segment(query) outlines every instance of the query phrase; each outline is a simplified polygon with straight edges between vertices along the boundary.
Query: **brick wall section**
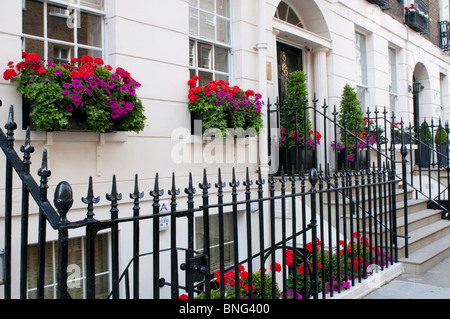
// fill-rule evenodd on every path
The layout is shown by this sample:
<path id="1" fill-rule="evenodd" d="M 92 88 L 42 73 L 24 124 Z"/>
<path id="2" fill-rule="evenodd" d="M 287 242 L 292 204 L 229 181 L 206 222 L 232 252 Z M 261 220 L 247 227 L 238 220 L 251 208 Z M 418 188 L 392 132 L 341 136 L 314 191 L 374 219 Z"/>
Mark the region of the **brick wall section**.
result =
<path id="1" fill-rule="evenodd" d="M 426 38 L 435 45 L 439 47 L 440 43 L 439 15 L 439 0 L 422 0 L 428 7 L 429 15 L 431 19 L 428 26 L 429 30 L 428 34 L 421 35 Z M 396 0 L 390 0 L 391 9 L 384 11 L 393 18 L 402 23 L 404 23 L 404 12 L 405 2 L 399 2 Z"/>
<path id="2" fill-rule="evenodd" d="M 429 18 L 430 16 L 431 20 L 428 24 L 429 24 L 429 37 L 428 37 L 431 42 L 435 45 L 439 47 L 440 45 L 440 38 L 439 17 L 439 5 L 438 0 L 427 0 L 428 2 Z"/>

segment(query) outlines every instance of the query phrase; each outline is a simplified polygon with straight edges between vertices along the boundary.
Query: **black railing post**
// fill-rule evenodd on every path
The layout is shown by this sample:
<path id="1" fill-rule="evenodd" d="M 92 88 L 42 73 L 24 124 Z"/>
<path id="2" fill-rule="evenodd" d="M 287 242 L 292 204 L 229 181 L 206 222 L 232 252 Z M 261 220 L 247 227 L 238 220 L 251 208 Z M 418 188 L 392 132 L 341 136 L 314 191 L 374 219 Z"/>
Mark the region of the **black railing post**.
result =
<path id="1" fill-rule="evenodd" d="M 60 217 L 58 227 L 58 263 L 57 284 L 58 282 L 57 295 L 57 299 L 72 299 L 68 291 L 67 279 L 68 277 L 67 273 L 68 263 L 68 244 L 69 239 L 67 226 L 71 223 L 67 219 L 67 214 L 73 203 L 73 194 L 72 189 L 67 182 L 60 182 L 55 190 L 54 203 Z"/>
<path id="2" fill-rule="evenodd" d="M 28 257 L 28 226 L 29 220 L 29 191 L 24 181 L 22 181 L 22 201 L 21 224 L 21 251 L 20 288 L 20 299 L 26 299 L 27 295 L 27 279 Z M 24 153 L 23 160 L 23 175 L 30 175 L 31 155 L 34 151 L 34 147 L 30 145 L 30 130 L 28 127 L 26 134 L 25 145 L 21 146 L 21 152 Z"/>
<path id="3" fill-rule="evenodd" d="M 220 260 L 219 267 L 220 295 L 221 299 L 225 299 L 225 270 L 224 268 L 225 264 L 224 233 L 224 218 L 223 214 L 224 214 L 223 206 L 218 206 L 219 228 L 219 248 Z M 219 167 L 218 172 L 218 182 L 214 185 L 218 190 L 218 194 L 217 196 L 219 205 L 223 204 L 223 189 L 227 184 L 222 181 L 221 170 Z"/>
<path id="4" fill-rule="evenodd" d="M 239 275 L 239 247 L 238 224 L 238 209 L 236 204 L 237 200 L 238 193 L 237 192 L 237 187 L 241 184 L 236 180 L 235 169 L 233 167 L 232 176 L 232 181 L 228 184 L 232 189 L 232 198 L 233 206 L 232 204 L 233 232 L 233 249 L 234 269 L 234 273 L 238 281 Z M 235 287 L 235 295 L 238 300 L 240 297 L 240 288 L 238 282 L 236 282 Z M 209 237 L 208 242 L 209 244 Z M 210 291 L 207 292 L 210 293 Z"/>
<path id="5" fill-rule="evenodd" d="M 93 181 L 91 176 L 89 179 L 87 197 L 81 199 L 83 203 L 88 205 L 87 210 L 86 219 L 85 219 L 88 223 L 86 227 L 86 295 L 87 299 L 95 299 L 95 244 L 94 246 L 95 239 L 98 229 L 95 223 L 94 215 L 94 204 L 99 203 L 101 197 L 94 197 L 93 188 Z"/>
<path id="6" fill-rule="evenodd" d="M 154 189 L 149 193 L 153 198 L 153 205 L 152 203 L 153 211 L 153 215 L 152 222 L 153 226 L 152 230 L 153 234 L 153 299 L 160 299 L 160 236 L 160 226 L 159 222 L 160 216 L 160 198 L 165 193 L 159 187 L 159 176 L 157 172 L 155 179 Z"/>
<path id="7" fill-rule="evenodd" d="M 211 184 L 208 181 L 206 169 L 203 169 L 203 182 L 199 184 L 199 188 L 202 189 L 203 216 L 203 252 L 206 257 L 207 262 L 205 274 L 205 295 L 206 299 L 211 299 L 211 292 L 210 269 L 210 218 L 209 220 L 210 214 L 208 206 L 209 206 L 209 189 L 211 188 Z M 238 263 L 237 258 L 234 263 Z M 237 216 L 237 210 L 236 213 Z"/>
<path id="8" fill-rule="evenodd" d="M 189 260 L 191 260 L 193 256 L 194 250 L 194 211 L 193 213 L 194 205 L 194 194 L 197 192 L 193 185 L 192 173 L 189 173 L 189 181 L 188 186 L 185 190 L 185 194 L 187 194 L 187 200 L 188 216 L 187 214 L 188 222 L 188 236 L 187 240 L 188 248 L 186 255 L 186 263 L 183 268 L 186 272 L 186 290 L 188 294 L 189 299 L 194 299 L 194 288 L 193 275 L 191 271 L 185 267 L 189 264 Z M 224 282 L 224 279 L 222 278 L 221 282 Z"/>
<path id="9" fill-rule="evenodd" d="M 407 164 L 407 160 L 406 158 L 408 153 L 405 145 L 403 145 L 401 150 L 402 158 L 402 172 L 404 199 L 404 223 L 405 235 L 404 233 L 405 239 L 405 257 L 407 258 L 409 257 L 408 244 L 408 208 L 407 201 L 408 203 L 407 196 L 407 173 L 406 168 Z"/>
<path id="10" fill-rule="evenodd" d="M 5 195 L 5 234 L 4 232 L 5 240 L 5 267 L 4 274 L 5 272 L 4 285 L 5 299 L 11 299 L 11 255 L 12 233 L 12 209 L 13 175 L 13 167 L 10 161 L 6 158 Z M 7 149 L 10 151 L 14 151 L 14 132 L 17 128 L 17 125 L 14 121 L 14 107 L 11 105 L 9 110 L 8 121 L 5 126 L 7 142 Z"/>
<path id="11" fill-rule="evenodd" d="M 265 276 L 263 272 L 264 270 L 264 253 L 265 249 L 264 232 L 264 205 L 263 201 L 264 195 L 264 191 L 263 187 L 265 184 L 265 180 L 262 179 L 261 168 L 259 166 L 258 179 L 256 183 L 258 186 L 258 199 L 259 221 L 259 243 L 260 249 L 259 256 L 260 260 L 261 278 L 261 295 L 262 299 L 266 299 L 265 287 L 266 283 L 265 282 Z M 222 282 L 222 277 L 221 280 Z"/>
<path id="12" fill-rule="evenodd" d="M 315 187 L 318 181 L 318 172 L 314 167 L 310 172 L 309 179 L 311 186 L 311 219 L 309 227 L 311 228 L 312 244 L 312 262 L 313 266 L 312 271 L 312 283 L 311 283 L 314 299 L 318 299 L 318 269 L 317 260 L 318 262 L 317 255 L 317 221 L 316 214 L 317 216 L 316 197 L 317 191 Z"/>
<path id="13" fill-rule="evenodd" d="M 177 225 L 176 221 L 177 219 L 176 215 L 177 197 L 180 193 L 180 190 L 176 188 L 175 183 L 175 175 L 173 172 L 172 177 L 172 186 L 168 193 L 171 197 L 171 204 L 170 202 L 171 210 L 171 235 L 170 233 L 171 239 L 171 293 L 172 299 L 177 299 L 179 295 L 179 289 L 178 266 L 178 260 L 177 243 L 176 239 L 177 235 Z"/>
<path id="14" fill-rule="evenodd" d="M 130 194 L 130 198 L 133 199 L 134 204 L 133 209 L 133 217 L 135 218 L 133 222 L 133 299 L 139 299 L 140 265 L 139 258 L 140 242 L 139 237 L 140 239 L 139 214 L 140 216 L 140 201 L 144 196 L 144 192 L 140 192 L 139 189 L 138 176 L 136 173 L 135 177 L 135 181 L 134 192 Z"/>
<path id="15" fill-rule="evenodd" d="M 119 299 L 119 241 L 119 231 L 117 222 L 119 209 L 118 208 L 118 203 L 122 198 L 122 194 L 118 193 L 117 190 L 116 176 L 113 175 L 112 187 L 111 194 L 106 194 L 106 199 L 111 202 L 111 218 L 112 222 L 111 229 L 111 252 L 112 256 L 111 260 L 112 264 L 111 270 L 112 280 L 112 299 Z"/>
<path id="16" fill-rule="evenodd" d="M 47 221 L 42 209 L 40 209 L 39 212 L 38 253 L 38 268 L 37 291 L 37 299 L 44 299 L 44 286 L 45 264 L 46 232 L 46 225 Z M 40 183 L 40 201 L 47 202 L 48 179 L 51 175 L 50 171 L 47 167 L 47 150 L 44 150 L 41 168 L 38 170 L 38 174 L 41 178 Z"/>
<path id="17" fill-rule="evenodd" d="M 246 228 L 247 236 L 247 247 L 248 269 L 248 287 L 253 287 L 253 278 L 252 273 L 253 275 L 252 254 L 252 222 L 251 199 L 251 186 L 253 185 L 253 181 L 250 180 L 249 172 L 249 168 L 247 166 L 246 171 L 246 179 L 243 184 L 245 187 L 246 212 L 246 218 L 247 230 Z M 253 290 L 248 288 L 249 299 L 253 299 Z"/>

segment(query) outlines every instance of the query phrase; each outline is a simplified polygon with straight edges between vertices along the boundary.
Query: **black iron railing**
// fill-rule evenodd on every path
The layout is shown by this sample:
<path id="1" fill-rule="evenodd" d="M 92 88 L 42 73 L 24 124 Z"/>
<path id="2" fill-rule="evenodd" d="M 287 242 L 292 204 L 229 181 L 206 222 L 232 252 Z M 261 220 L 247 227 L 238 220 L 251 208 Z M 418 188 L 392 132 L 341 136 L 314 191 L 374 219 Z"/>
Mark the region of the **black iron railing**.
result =
<path id="1" fill-rule="evenodd" d="M 305 174 L 294 171 L 287 172 L 282 168 L 279 176 L 263 177 L 261 171 L 253 181 L 248 168 L 241 184 L 234 169 L 228 184 L 223 178 L 220 169 L 216 174 L 205 171 L 198 185 L 201 192 L 197 195 L 192 174 L 184 191 L 186 198 L 180 202 L 180 192 L 174 174 L 171 188 L 165 193 L 159 186 L 159 176 L 155 175 L 154 188 L 148 192 L 152 209 L 143 211 L 144 192 L 140 191 L 138 175 L 130 197 L 133 201 L 132 211 L 126 212 L 121 207 L 122 195 L 113 176 L 111 192 L 105 196 L 110 203 L 110 218 L 102 220 L 96 218 L 95 209 L 100 199 L 94 195 L 93 179 L 89 178 L 87 196 L 81 200 L 86 206 L 86 217 L 78 221 L 70 221 L 70 209 L 73 203 L 72 189 L 68 183 L 62 182 L 56 188 L 53 207 L 47 199 L 48 170 L 45 151 L 39 174 L 41 181 L 40 186 L 35 182 L 29 170 L 32 147 L 28 130 L 21 160 L 14 150 L 14 132 L 16 128 L 11 107 L 6 136 L 0 131 L 0 145 L 6 156 L 5 248 L 6 264 L 5 298 L 27 298 L 27 258 L 28 240 L 30 210 L 29 194 L 39 207 L 40 222 L 38 226 L 39 249 L 37 286 L 39 299 L 44 297 L 46 255 L 47 221 L 58 234 L 58 298 L 70 298 L 68 283 L 69 238 L 75 229 L 84 229 L 86 236 L 86 279 L 85 288 L 87 298 L 97 298 L 95 261 L 97 257 L 94 242 L 100 232 L 109 234 L 111 290 L 110 298 L 140 298 L 144 290 L 146 298 L 176 298 L 183 296 L 190 298 L 327 298 L 348 289 L 369 276 L 373 265 L 383 269 L 392 265 L 398 259 L 396 203 L 406 201 L 406 188 L 399 189 L 397 185 L 401 182 L 391 158 L 387 165 L 368 165 L 365 170 L 333 172 L 329 164 L 312 168 Z M 21 239 L 21 265 L 18 271 L 12 265 L 12 241 L 16 239 L 11 232 L 12 218 L 12 175 L 14 169 L 22 182 Z M 160 235 L 160 217 L 170 218 L 169 241 L 162 241 Z M 232 239 L 224 243 L 225 216 L 231 217 Z M 122 246 L 128 243 L 133 256 L 129 263 L 120 259 Z M 334 119 L 316 109 L 313 115 L 313 122 L 316 126 L 321 112 L 324 122 Z M 164 213 L 160 212 L 161 200 L 169 200 L 170 210 Z M 19 294 L 11 285 L 13 276 L 20 276 Z M 406 147 L 402 151 L 402 175 L 406 176 Z M 143 261 L 150 272 L 150 279 L 141 272 Z M 151 245 L 144 252 L 143 235 Z M 217 229 L 210 227 L 212 218 L 217 218 Z M 132 231 L 118 231 L 127 224 Z M 212 258 L 218 259 L 218 266 L 212 267 Z M 215 177 L 216 183 L 210 184 L 211 175 Z M 140 228 L 144 225 L 147 231 L 143 233 Z"/>
<path id="2" fill-rule="evenodd" d="M 450 48 L 450 41 L 449 25 L 449 21 L 441 21 L 439 22 L 440 32 L 440 40 L 441 38 L 440 44 L 440 48 L 445 51 L 448 51 Z"/>
<path id="3" fill-rule="evenodd" d="M 379 5 L 382 9 L 388 9 L 392 8 L 390 6 L 390 0 L 369 0 L 367 1 L 373 4 Z"/>

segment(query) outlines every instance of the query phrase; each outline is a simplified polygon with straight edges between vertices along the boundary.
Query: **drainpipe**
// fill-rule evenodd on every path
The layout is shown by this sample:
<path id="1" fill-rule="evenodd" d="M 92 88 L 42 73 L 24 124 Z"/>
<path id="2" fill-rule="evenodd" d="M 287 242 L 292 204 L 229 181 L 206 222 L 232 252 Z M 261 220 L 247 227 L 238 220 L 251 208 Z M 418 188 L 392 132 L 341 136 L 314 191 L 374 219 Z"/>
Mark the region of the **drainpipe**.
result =
<path id="1" fill-rule="evenodd" d="M 258 43 L 255 45 L 258 52 L 258 68 L 259 72 L 258 81 L 258 91 L 262 96 L 266 103 L 268 96 L 267 93 L 267 84 L 266 77 L 267 67 L 266 63 L 267 59 L 267 53 L 268 47 L 266 31 L 266 0 L 259 0 L 258 5 L 259 10 L 258 21 Z M 264 125 L 263 130 L 259 136 L 259 154 L 258 161 L 261 168 L 262 172 L 267 174 L 269 172 L 268 157 L 268 141 L 267 134 L 268 130 L 267 126 L 268 124 L 267 104 L 265 103 L 264 107 L 262 108 Z"/>

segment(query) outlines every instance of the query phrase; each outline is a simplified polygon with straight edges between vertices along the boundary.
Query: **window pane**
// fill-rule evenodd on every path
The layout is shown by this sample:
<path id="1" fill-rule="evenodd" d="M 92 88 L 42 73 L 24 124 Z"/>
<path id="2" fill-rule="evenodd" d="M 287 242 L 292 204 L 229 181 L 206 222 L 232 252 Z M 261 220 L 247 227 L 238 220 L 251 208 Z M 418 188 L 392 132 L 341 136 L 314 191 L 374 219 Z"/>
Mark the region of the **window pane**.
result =
<path id="1" fill-rule="evenodd" d="M 47 26 L 47 30 L 48 38 L 69 42 L 74 42 L 74 27 L 69 23 L 73 13 L 64 7 L 56 6 L 52 5 L 48 5 L 48 9 L 47 18 L 48 19 Z"/>
<path id="2" fill-rule="evenodd" d="M 199 57 L 198 66 L 202 68 L 209 69 L 211 69 L 212 68 L 211 61 L 212 46 L 204 44 L 199 44 L 198 49 L 198 53 Z"/>
<path id="3" fill-rule="evenodd" d="M 200 37 L 206 39 L 214 41 L 215 39 L 215 19 L 214 15 L 208 13 L 202 12 L 200 12 Z"/>
<path id="4" fill-rule="evenodd" d="M 229 33 L 230 27 L 230 22 L 227 20 L 217 17 L 217 41 L 227 44 L 230 44 L 230 31 Z"/>
<path id="5" fill-rule="evenodd" d="M 106 299 L 108 296 L 110 292 L 109 283 L 109 274 L 105 274 L 103 275 L 99 275 L 95 277 L 96 297 L 98 299 Z"/>
<path id="6" fill-rule="evenodd" d="M 360 102 L 360 107 L 363 112 L 366 112 L 366 93 L 367 89 L 363 87 L 359 86 L 357 86 L 357 97 Z"/>
<path id="7" fill-rule="evenodd" d="M 189 52 L 189 65 L 193 67 L 195 67 L 195 60 L 196 62 L 195 53 L 195 43 L 194 41 L 190 41 Z"/>
<path id="8" fill-rule="evenodd" d="M 397 77 L 396 58 L 396 53 L 395 49 L 389 48 L 389 63 L 390 83 L 390 92 L 395 93 L 397 93 Z"/>
<path id="9" fill-rule="evenodd" d="M 200 0 L 200 8 L 207 11 L 212 12 L 214 12 L 214 0 Z"/>
<path id="10" fill-rule="evenodd" d="M 199 75 L 200 80 L 198 85 L 200 86 L 204 86 L 210 83 L 213 79 L 213 73 L 209 72 L 199 71 L 198 77 Z"/>
<path id="11" fill-rule="evenodd" d="M 98 50 L 96 50 L 80 48 L 78 51 L 78 57 L 80 58 L 84 55 L 89 55 L 93 57 L 94 58 L 103 58 L 102 53 L 102 51 Z"/>
<path id="12" fill-rule="evenodd" d="M 189 28 L 190 34 L 197 36 L 198 36 L 198 24 L 199 14 L 197 9 L 191 8 L 190 7 L 189 20 Z"/>
<path id="13" fill-rule="evenodd" d="M 216 77 L 216 81 L 221 80 L 221 79 L 225 81 L 225 82 L 229 82 L 229 76 L 227 75 L 221 74 L 217 74 Z"/>
<path id="14" fill-rule="evenodd" d="M 100 10 L 104 10 L 104 0 L 81 0 L 80 3 L 82 6 L 86 6 L 92 8 Z"/>
<path id="15" fill-rule="evenodd" d="M 62 45 L 58 44 L 49 43 L 48 48 L 48 60 L 52 61 L 55 65 L 60 65 L 64 63 L 70 63 L 71 58 L 75 57 L 74 56 L 74 48 L 72 47 Z"/>
<path id="16" fill-rule="evenodd" d="M 193 6 L 198 7 L 198 0 L 189 0 L 189 5 Z"/>
<path id="17" fill-rule="evenodd" d="M 69 282 L 68 280 L 68 292 L 72 299 L 83 299 L 84 297 L 84 293 L 83 295 L 84 289 L 84 280 L 80 280 L 80 279 L 73 282 Z"/>
<path id="18" fill-rule="evenodd" d="M 92 15 L 85 13 L 81 13 L 81 28 L 77 29 L 78 35 L 78 43 L 101 48 L 102 46 L 102 18 L 98 16 Z"/>
<path id="19" fill-rule="evenodd" d="M 218 71 L 224 72 L 228 72 L 228 50 L 226 49 L 216 47 L 215 50 L 215 70 Z"/>
<path id="20" fill-rule="evenodd" d="M 229 18 L 230 16 L 230 5 L 229 0 L 216 0 L 216 10 L 218 15 L 224 16 Z"/>
<path id="21" fill-rule="evenodd" d="M 357 66 L 356 64 L 357 76 L 357 82 L 358 84 L 367 85 L 367 69 L 366 46 L 366 37 L 361 34 L 357 33 L 355 34 L 356 44 L 356 60 Z"/>
<path id="22" fill-rule="evenodd" d="M 24 34 L 26 34 L 43 37 L 44 35 L 44 21 L 43 6 L 42 2 L 27 0 L 25 3 L 25 10 L 23 10 L 22 26 L 22 30 Z"/>
<path id="23" fill-rule="evenodd" d="M 192 69 L 190 69 L 190 78 L 191 78 L 196 75 L 196 71 Z"/>
<path id="24" fill-rule="evenodd" d="M 32 53 L 36 53 L 42 60 L 44 57 L 44 42 L 39 40 L 30 39 L 24 38 L 23 41 L 23 49 L 25 52 Z"/>
<path id="25" fill-rule="evenodd" d="M 108 237 L 105 235 L 100 235 L 95 238 L 95 244 L 94 242 L 95 248 L 95 272 L 97 273 L 101 273 L 109 271 L 108 253 L 107 255 L 106 253 L 108 250 Z"/>

